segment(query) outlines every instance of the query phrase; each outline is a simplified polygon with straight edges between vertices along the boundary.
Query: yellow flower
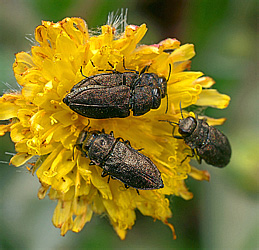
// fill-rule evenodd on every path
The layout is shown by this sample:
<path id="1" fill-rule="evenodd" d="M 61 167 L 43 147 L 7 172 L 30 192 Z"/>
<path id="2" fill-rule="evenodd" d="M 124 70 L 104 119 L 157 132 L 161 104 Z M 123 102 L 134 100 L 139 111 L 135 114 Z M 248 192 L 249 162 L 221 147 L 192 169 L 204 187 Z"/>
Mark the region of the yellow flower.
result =
<path id="1" fill-rule="evenodd" d="M 198 180 L 209 180 L 209 172 L 197 170 L 189 164 L 189 159 L 181 163 L 188 152 L 188 148 L 185 143 L 172 137 L 172 128 L 169 124 L 158 120 L 169 120 L 177 122 L 181 117 L 179 109 L 180 101 L 183 109 L 193 104 L 197 105 L 224 108 L 228 105 L 230 98 L 210 88 L 215 82 L 210 78 L 203 76 L 203 72 L 183 71 L 190 68 L 190 60 L 195 54 L 193 44 L 182 45 L 175 39 L 166 39 L 158 44 L 150 45 L 138 45 L 147 31 L 145 23 L 140 26 L 128 25 L 122 34 L 117 35 L 116 27 L 112 25 L 103 25 L 100 34 L 94 37 L 90 35 L 85 22 L 79 18 L 66 18 L 58 23 L 44 21 L 35 30 L 35 46 L 31 46 L 31 53 L 21 52 L 17 54 L 13 68 L 17 81 L 22 87 L 21 92 L 4 94 L 0 100 L 1 105 L 0 120 L 10 119 L 10 125 L 1 125 L 0 130 L 1 135 L 9 131 L 17 152 L 10 162 L 17 167 L 34 161 L 35 156 L 39 156 L 31 171 L 36 173 L 41 185 L 38 194 L 39 199 L 43 199 L 48 192 L 49 198 L 58 201 L 53 218 L 53 224 L 61 229 L 61 235 L 65 235 L 68 230 L 79 232 L 92 217 L 94 213 L 100 214 L 105 213 L 121 239 L 125 238 L 127 230 L 133 227 L 136 219 L 135 210 L 137 209 L 144 215 L 150 216 L 161 221 L 170 226 L 174 233 L 173 226 L 167 221 L 172 215 L 166 195 L 177 195 L 189 200 L 193 197 L 185 185 L 185 180 L 190 176 Z M 123 65 L 124 60 L 127 69 L 134 69 L 140 72 L 145 66 L 150 65 L 148 71 L 168 79 L 168 102 L 164 97 L 160 108 L 149 112 L 142 116 L 136 117 L 130 116 L 123 119 L 90 119 L 90 128 L 100 130 L 104 129 L 108 133 L 113 130 L 115 137 L 121 137 L 130 141 L 133 148 L 145 148 L 141 152 L 152 160 L 160 171 L 164 184 L 164 188 L 156 190 L 139 190 L 139 196 L 134 188 L 125 189 L 122 182 L 112 179 L 107 184 L 107 178 L 101 177 L 102 168 L 95 166 L 89 165 L 89 159 L 83 156 L 76 150 L 73 158 L 74 145 L 79 134 L 88 122 L 88 118 L 79 115 L 68 108 L 62 101 L 73 86 L 84 78 L 80 72 L 81 67 L 84 74 L 88 76 L 100 74 L 100 70 L 111 69 L 111 64 L 119 72 L 125 72 Z M 221 124 L 223 120 L 208 119 L 214 124 Z M 168 113 L 164 112 L 168 106 Z"/>

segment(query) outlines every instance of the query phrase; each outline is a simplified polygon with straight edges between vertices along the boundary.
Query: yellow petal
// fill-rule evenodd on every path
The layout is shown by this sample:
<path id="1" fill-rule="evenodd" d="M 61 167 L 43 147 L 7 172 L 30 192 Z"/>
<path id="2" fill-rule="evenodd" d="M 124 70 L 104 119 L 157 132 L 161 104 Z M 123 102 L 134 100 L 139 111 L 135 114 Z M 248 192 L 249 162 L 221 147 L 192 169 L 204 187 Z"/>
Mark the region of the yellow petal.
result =
<path id="1" fill-rule="evenodd" d="M 17 113 L 19 109 L 20 108 L 16 105 L 12 103 L 1 103 L 0 118 L 1 120 L 5 120 L 15 117 L 17 117 Z"/>
<path id="2" fill-rule="evenodd" d="M 226 120 L 226 118 L 219 118 L 217 119 L 205 116 L 199 116 L 199 119 L 204 118 L 209 125 L 211 126 L 222 125 Z"/>
<path id="3" fill-rule="evenodd" d="M 190 168 L 193 170 L 188 174 L 192 177 L 192 178 L 200 181 L 204 180 L 209 181 L 210 179 L 210 175 L 208 171 L 204 170 L 204 171 L 196 169 L 195 167 Z"/>
<path id="4" fill-rule="evenodd" d="M 158 44 L 159 48 L 159 49 L 162 53 L 164 50 L 173 50 L 179 48 L 180 44 L 180 42 L 176 39 L 166 38 L 168 39 L 166 39 L 162 41 Z"/>
<path id="5" fill-rule="evenodd" d="M 229 105 L 230 97 L 224 94 L 220 94 L 217 90 L 213 89 L 204 89 L 199 96 L 200 98 L 197 100 L 196 105 L 203 106 L 208 106 L 216 108 L 223 109 L 225 108 Z"/>
<path id="6" fill-rule="evenodd" d="M 10 124 L 6 125 L 0 125 L 0 136 L 3 136 L 5 133 L 10 131 L 10 126 L 13 124 Z"/>
<path id="7" fill-rule="evenodd" d="M 132 25 L 127 26 L 125 30 L 125 34 L 123 38 L 114 41 L 114 47 L 119 50 L 120 50 L 121 53 L 126 56 L 130 54 L 135 48 L 137 44 L 143 37 L 147 31 L 146 25 L 144 24 L 143 23 L 140 27 Z"/>
<path id="8" fill-rule="evenodd" d="M 29 155 L 26 153 L 17 153 L 16 155 L 11 158 L 10 163 L 17 167 L 18 167 L 24 164 L 28 161 L 33 157 L 33 155 Z"/>
<path id="9" fill-rule="evenodd" d="M 77 215 L 74 221 L 72 231 L 75 232 L 80 232 L 86 223 L 90 221 L 92 217 L 93 213 L 94 212 L 90 209 L 87 209 L 87 211 L 85 213 L 78 216 Z M 86 207 L 85 205 L 84 207 Z"/>
<path id="10" fill-rule="evenodd" d="M 79 18 L 67 18 L 63 23 L 62 21 L 62 26 L 63 28 L 73 41 L 76 42 L 77 45 L 83 44 L 87 43 L 86 42 L 89 38 L 89 36 L 86 22 L 83 19 Z"/>
<path id="11" fill-rule="evenodd" d="M 185 61 L 190 59 L 195 56 L 194 45 L 190 44 L 186 44 L 181 46 L 177 49 L 172 52 L 169 57 L 171 62 L 173 63 L 178 62 Z"/>
<path id="12" fill-rule="evenodd" d="M 215 82 L 212 78 L 208 77 L 202 77 L 198 78 L 195 82 L 195 84 L 199 84 L 204 88 L 210 88 L 213 84 L 214 86 Z"/>
<path id="13" fill-rule="evenodd" d="M 55 226 L 60 228 L 66 221 L 68 221 L 71 215 L 70 209 L 71 207 L 72 202 L 70 201 L 63 201 L 59 200 L 54 212 L 53 216 L 52 221 Z"/>
<path id="14" fill-rule="evenodd" d="M 99 190 L 104 199 L 112 199 L 112 194 L 108 183 L 107 182 L 106 178 L 102 178 L 101 175 L 101 171 L 96 169 L 98 168 L 97 166 L 93 166 L 91 169 L 92 174 L 91 177 L 91 181 L 94 186 Z"/>

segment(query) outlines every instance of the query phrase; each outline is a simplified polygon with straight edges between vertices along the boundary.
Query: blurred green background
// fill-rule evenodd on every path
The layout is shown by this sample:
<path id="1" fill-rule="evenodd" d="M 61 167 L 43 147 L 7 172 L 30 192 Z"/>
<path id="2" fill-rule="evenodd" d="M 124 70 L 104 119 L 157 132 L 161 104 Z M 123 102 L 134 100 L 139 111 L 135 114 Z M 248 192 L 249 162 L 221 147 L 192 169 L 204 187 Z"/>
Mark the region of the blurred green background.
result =
<path id="1" fill-rule="evenodd" d="M 79 234 L 68 232 L 65 237 L 60 237 L 60 231 L 53 226 L 51 220 L 56 203 L 47 198 L 41 201 L 37 200 L 37 191 L 40 185 L 36 177 L 32 177 L 25 168 L 16 168 L 7 164 L 11 156 L 5 152 L 14 152 L 14 147 L 8 135 L 0 138 L 0 249 L 69 249 L 73 248 L 96 249 L 184 249 L 188 248 L 207 249 L 259 249 L 258 237 L 259 233 L 258 198 L 258 168 L 259 162 L 258 145 L 258 81 L 256 71 L 258 67 L 256 27 L 256 17 L 258 5 L 255 0 L 246 1 L 240 0 L 219 0 L 215 1 L 207 0 L 167 0 L 163 1 L 153 0 L 72 0 L 0 0 L 0 69 L 1 93 L 9 89 L 4 83 L 10 84 L 13 88 L 18 89 L 12 70 L 15 52 L 29 51 L 31 44 L 25 37 L 33 35 L 34 29 L 43 20 L 58 21 L 68 16 L 84 17 L 90 29 L 105 24 L 109 12 L 122 8 L 128 8 L 128 23 L 139 25 L 145 22 L 150 29 L 142 42 L 146 44 L 156 43 L 168 37 L 176 38 L 183 43 L 193 43 L 197 54 L 192 63 L 192 70 L 200 70 L 216 80 L 215 88 L 231 96 L 230 106 L 224 110 L 208 109 L 206 114 L 215 117 L 227 117 L 227 122 L 219 128 L 227 134 L 232 146 L 233 153 L 231 163 L 224 169 L 216 169 L 204 163 L 197 168 L 210 170 L 211 182 L 199 182 L 188 178 L 187 185 L 194 194 L 194 198 L 189 202 L 177 197 L 170 198 L 173 215 L 170 221 L 175 226 L 178 238 L 174 242 L 169 228 L 158 221 L 153 222 L 152 218 L 145 217 L 138 213 L 136 224 L 128 233 L 126 240 L 120 241 L 106 217 L 95 216 Z"/>

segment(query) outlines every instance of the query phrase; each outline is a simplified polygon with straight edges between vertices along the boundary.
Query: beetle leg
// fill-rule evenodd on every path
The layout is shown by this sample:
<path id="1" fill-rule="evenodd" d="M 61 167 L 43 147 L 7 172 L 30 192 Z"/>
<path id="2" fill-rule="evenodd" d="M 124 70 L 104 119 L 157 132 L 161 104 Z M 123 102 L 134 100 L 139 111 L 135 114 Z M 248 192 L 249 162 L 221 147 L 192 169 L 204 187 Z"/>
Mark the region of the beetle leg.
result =
<path id="1" fill-rule="evenodd" d="M 108 174 L 107 172 L 103 170 L 101 174 L 101 177 L 105 177 L 108 176 L 107 184 L 108 182 L 109 184 L 110 179 L 112 178 L 110 174 L 109 176 L 109 172 Z"/>
<path id="2" fill-rule="evenodd" d="M 114 64 L 113 66 L 108 60 L 108 64 L 112 67 L 110 68 L 114 68 Z"/>
<path id="3" fill-rule="evenodd" d="M 130 147 L 131 145 L 129 140 L 125 140 L 124 143 L 128 144 Z"/>
<path id="4" fill-rule="evenodd" d="M 198 163 L 201 164 L 202 160 L 202 158 L 200 156 L 196 155 Z"/>
<path id="5" fill-rule="evenodd" d="M 127 70 L 132 72 L 136 72 L 138 74 L 140 73 L 136 70 L 132 69 L 127 69 L 125 65 L 125 58 L 123 58 L 123 66 L 124 70 Z"/>
<path id="6" fill-rule="evenodd" d="M 114 136 L 114 132 L 112 131 L 111 130 L 110 134 L 113 138 Z"/>
<path id="7" fill-rule="evenodd" d="M 104 169 L 101 174 L 101 177 L 105 177 L 109 175 L 108 172 L 107 173 Z"/>
<path id="8" fill-rule="evenodd" d="M 121 137 L 117 137 L 116 140 L 116 142 L 120 141 L 124 142 L 124 139 Z"/>
<path id="9" fill-rule="evenodd" d="M 207 118 L 203 117 L 202 121 L 203 120 L 205 122 L 207 122 Z M 196 116 L 196 115 L 195 114 L 195 116 Z M 198 115 L 197 116 L 198 118 Z"/>
<path id="10" fill-rule="evenodd" d="M 105 133 L 105 130 L 103 129 L 100 131 L 103 133 Z"/>
<path id="11" fill-rule="evenodd" d="M 140 75 L 146 72 L 147 70 L 148 72 L 148 70 L 150 66 L 151 65 L 147 65 L 141 70 Z"/>
<path id="12" fill-rule="evenodd" d="M 116 70 L 114 70 L 114 65 L 112 65 L 108 60 L 108 64 L 112 67 L 112 70 L 105 70 L 108 71 L 112 71 L 114 73 L 118 73 L 118 71 Z"/>
<path id="13" fill-rule="evenodd" d="M 90 161 L 89 165 L 94 165 L 96 164 L 92 161 Z"/>
<path id="14" fill-rule="evenodd" d="M 107 70 L 98 69 L 98 71 L 111 71 L 113 73 L 118 73 L 118 71 L 114 70 L 114 66 L 109 62 L 108 63 L 112 68 L 112 70 L 106 69 Z M 94 61 L 90 60 L 91 63 L 94 68 L 96 68 L 96 67 L 93 62 Z"/>
<path id="15" fill-rule="evenodd" d="M 202 159 L 197 153 L 197 149 L 192 149 L 193 153 L 195 156 L 195 157 L 199 164 L 201 164 L 202 160 Z M 196 150 L 196 151 L 195 152 L 195 150 Z"/>
<path id="16" fill-rule="evenodd" d="M 123 142 L 131 147 L 131 144 L 129 140 L 126 140 Z M 141 151 L 145 148 L 141 148 L 140 149 L 136 149 L 137 151 Z"/>
<path id="17" fill-rule="evenodd" d="M 125 184 L 124 183 L 125 189 L 129 189 L 129 186 Z M 137 194 L 140 195 L 138 189 L 136 189 Z"/>
<path id="18" fill-rule="evenodd" d="M 192 157 L 191 158 L 195 155 L 196 155 L 194 150 L 192 148 L 192 155 L 186 155 L 186 157 L 181 161 L 181 165 L 188 157 Z"/>

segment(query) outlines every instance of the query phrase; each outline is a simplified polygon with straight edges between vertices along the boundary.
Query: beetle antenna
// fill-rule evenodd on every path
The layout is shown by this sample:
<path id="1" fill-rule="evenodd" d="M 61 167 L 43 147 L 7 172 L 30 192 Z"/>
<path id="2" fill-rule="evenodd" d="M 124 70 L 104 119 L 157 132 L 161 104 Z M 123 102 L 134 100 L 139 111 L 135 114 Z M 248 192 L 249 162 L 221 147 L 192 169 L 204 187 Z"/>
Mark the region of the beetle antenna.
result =
<path id="1" fill-rule="evenodd" d="M 116 70 L 114 70 L 114 65 L 113 65 L 108 61 L 109 66 L 110 65 L 111 68 L 112 68 L 112 70 L 108 70 L 108 71 L 113 71 L 113 72 L 116 72 Z M 106 71 L 107 71 L 107 70 Z"/>
<path id="2" fill-rule="evenodd" d="M 90 124 L 90 119 L 88 119 L 88 123 L 87 124 L 84 128 L 83 130 L 89 126 Z M 88 132 L 90 128 L 91 127 L 89 127 Z"/>
<path id="3" fill-rule="evenodd" d="M 168 122 L 170 125 L 175 126 L 173 125 L 178 125 L 179 127 L 179 123 L 174 122 L 167 120 L 159 120 L 157 121 Z"/>
<path id="4" fill-rule="evenodd" d="M 165 114 L 167 114 L 168 110 L 168 102 L 169 102 L 168 98 L 168 94 L 166 94 L 167 104 Z"/>
<path id="5" fill-rule="evenodd" d="M 90 61 L 93 67 L 96 68 L 96 67 L 91 59 L 90 60 Z"/>
<path id="6" fill-rule="evenodd" d="M 139 72 L 137 70 L 131 69 L 126 68 L 125 58 L 123 56 L 123 64 L 124 70 L 127 70 L 131 72 L 136 72 L 134 73 L 139 74 Z"/>
<path id="7" fill-rule="evenodd" d="M 90 119 L 88 119 L 88 123 L 87 124 L 83 129 L 82 131 L 85 131 L 87 127 L 88 127 L 87 131 L 88 133 L 91 128 L 92 127 L 89 127 L 90 123 Z"/>
<path id="8" fill-rule="evenodd" d="M 84 75 L 82 71 L 82 65 L 80 68 L 80 72 L 83 77 L 87 78 L 88 77 Z M 92 61 L 91 60 L 91 62 L 92 62 Z"/>
<path id="9" fill-rule="evenodd" d="M 76 145 L 76 144 L 73 146 L 73 151 L 72 158 L 74 162 L 75 149 Z"/>
<path id="10" fill-rule="evenodd" d="M 83 129 L 82 131 L 85 131 L 87 127 L 88 127 L 87 131 L 88 133 L 91 127 L 89 127 L 90 123 L 90 119 L 88 119 L 88 123 L 87 124 Z M 79 147 L 79 144 L 74 144 L 73 148 L 73 152 L 72 157 L 74 161 L 75 152 L 75 149 L 78 145 Z"/>
<path id="11" fill-rule="evenodd" d="M 169 72 L 168 77 L 166 81 L 168 82 L 171 74 L 171 69 L 172 67 L 170 63 L 169 66 Z"/>
<path id="12" fill-rule="evenodd" d="M 139 75 L 143 74 L 148 71 L 148 70 L 150 66 L 151 65 L 146 65 L 141 71 L 139 74 Z"/>
<path id="13" fill-rule="evenodd" d="M 182 118 L 184 119 L 182 111 L 181 102 L 180 100 L 180 105 L 179 103 L 181 114 Z"/>
<path id="14" fill-rule="evenodd" d="M 108 60 L 108 65 L 109 63 L 110 67 L 114 69 L 114 65 L 112 65 Z"/>
<path id="15" fill-rule="evenodd" d="M 169 70 L 168 79 L 167 77 L 166 82 L 168 82 L 171 74 L 171 67 L 172 69 L 171 64 L 169 64 Z M 167 102 L 167 106 L 166 108 L 165 115 L 168 111 L 168 101 L 169 103 L 168 98 L 168 94 L 166 93 Z"/>
<path id="16" fill-rule="evenodd" d="M 123 57 L 123 66 L 124 70 L 126 70 L 125 61 L 125 57 Z"/>

